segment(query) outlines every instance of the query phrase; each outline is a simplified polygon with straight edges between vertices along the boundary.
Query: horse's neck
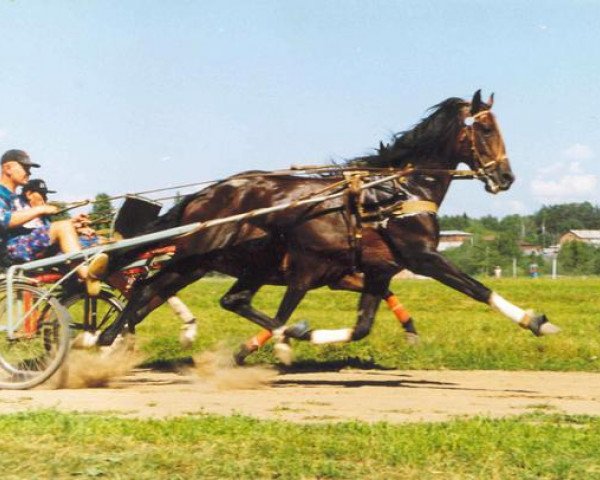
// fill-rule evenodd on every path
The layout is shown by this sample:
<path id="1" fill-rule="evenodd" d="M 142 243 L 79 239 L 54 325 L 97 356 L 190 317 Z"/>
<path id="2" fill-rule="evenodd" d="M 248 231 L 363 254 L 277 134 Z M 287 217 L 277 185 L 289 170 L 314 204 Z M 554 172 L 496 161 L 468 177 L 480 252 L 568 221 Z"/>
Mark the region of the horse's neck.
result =
<path id="1" fill-rule="evenodd" d="M 417 174 L 413 175 L 408 184 L 409 191 L 417 198 L 434 202 L 439 206 L 443 201 L 449 188 L 452 178 L 449 171 L 456 169 L 458 162 L 449 160 L 445 158 L 438 159 L 434 158 L 419 163 L 414 165 L 416 169 L 430 170 L 434 171 L 431 175 L 425 174 Z M 446 176 L 445 171 L 449 172 Z"/>

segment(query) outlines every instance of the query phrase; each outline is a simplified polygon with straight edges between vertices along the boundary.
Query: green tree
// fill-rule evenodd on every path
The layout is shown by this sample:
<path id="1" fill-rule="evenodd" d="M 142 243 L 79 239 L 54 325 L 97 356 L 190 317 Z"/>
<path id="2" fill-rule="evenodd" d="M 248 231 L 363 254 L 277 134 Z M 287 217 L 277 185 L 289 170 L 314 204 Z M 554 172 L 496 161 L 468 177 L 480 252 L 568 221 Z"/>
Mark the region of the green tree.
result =
<path id="1" fill-rule="evenodd" d="M 550 238 L 554 244 L 558 237 L 572 229 L 600 229 L 600 208 L 587 202 L 581 203 L 571 203 L 548 206 L 544 206 L 534 214 L 535 222 L 538 228 L 538 232 L 541 237 L 544 233 L 549 240 Z"/>
<path id="2" fill-rule="evenodd" d="M 499 231 L 500 227 L 500 225 L 497 218 L 490 215 L 488 215 L 481 218 L 480 221 L 484 228 L 494 231 Z"/>
<path id="3" fill-rule="evenodd" d="M 106 233 L 110 227 L 114 211 L 108 194 L 104 193 L 100 193 L 96 195 L 92 210 L 90 213 L 90 217 L 93 227 L 101 233 Z"/>
<path id="4" fill-rule="evenodd" d="M 446 230 L 465 230 L 469 227 L 471 222 L 468 216 L 464 212 L 463 215 L 449 216 L 441 216 L 439 220 L 441 229 Z"/>
<path id="5" fill-rule="evenodd" d="M 582 242 L 576 241 L 571 241 L 562 245 L 558 255 L 558 260 L 560 268 L 563 273 L 582 275 L 600 273 L 596 268 L 600 262 L 598 260 L 600 253 L 598 248 Z"/>

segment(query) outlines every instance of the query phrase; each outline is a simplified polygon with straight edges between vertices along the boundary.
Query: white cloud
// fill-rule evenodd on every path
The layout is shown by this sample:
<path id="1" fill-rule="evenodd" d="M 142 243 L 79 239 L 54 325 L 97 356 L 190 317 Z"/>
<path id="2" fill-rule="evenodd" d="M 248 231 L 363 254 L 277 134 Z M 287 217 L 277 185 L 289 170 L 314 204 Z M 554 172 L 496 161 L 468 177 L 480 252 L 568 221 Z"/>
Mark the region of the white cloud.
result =
<path id="1" fill-rule="evenodd" d="M 8 132 L 5 130 L 0 128 L 0 140 L 6 139 L 5 138 L 8 136 Z"/>
<path id="2" fill-rule="evenodd" d="M 556 179 L 546 179 L 536 178 L 531 183 L 531 189 L 534 195 L 541 201 L 563 202 L 584 200 L 589 199 L 595 192 L 598 182 L 598 178 L 595 174 L 577 173 L 570 172 Z"/>
<path id="3" fill-rule="evenodd" d="M 566 149 L 562 152 L 563 156 L 571 160 L 589 160 L 595 157 L 594 152 L 591 147 L 580 143 L 576 143 Z"/>
<path id="4" fill-rule="evenodd" d="M 563 202 L 590 201 L 596 200 L 597 194 L 596 189 L 599 182 L 599 175 L 586 171 L 585 162 L 595 157 L 594 151 L 588 146 L 577 143 L 562 151 L 562 155 L 568 161 L 557 162 L 543 167 L 538 170 L 534 179 L 530 184 L 530 188 L 533 194 L 539 201 L 557 203 Z"/>

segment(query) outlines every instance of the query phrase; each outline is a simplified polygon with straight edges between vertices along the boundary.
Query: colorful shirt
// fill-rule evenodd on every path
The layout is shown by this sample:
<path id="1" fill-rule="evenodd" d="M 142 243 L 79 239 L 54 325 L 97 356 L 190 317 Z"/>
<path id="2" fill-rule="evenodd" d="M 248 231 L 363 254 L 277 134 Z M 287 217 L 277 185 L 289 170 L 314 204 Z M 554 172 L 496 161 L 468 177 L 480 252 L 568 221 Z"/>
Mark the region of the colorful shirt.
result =
<path id="1" fill-rule="evenodd" d="M 7 243 L 10 235 L 9 226 L 12 215 L 12 206 L 14 198 L 16 195 L 3 185 L 0 185 L 0 268 L 8 267 L 11 263 L 7 254 Z"/>
<path id="2" fill-rule="evenodd" d="M 3 185 L 0 185 L 0 237 L 6 239 L 9 234 L 9 226 L 12 215 L 14 201 L 17 195 L 12 192 L 7 188 Z"/>
<path id="3" fill-rule="evenodd" d="M 23 225 L 17 227 L 9 228 L 10 222 L 14 211 L 31 208 L 24 198 L 13 193 L 5 186 L 0 185 L 0 266 L 5 266 L 16 261 L 23 262 L 34 260 L 38 254 L 50 246 L 50 238 L 49 234 L 50 222 L 47 218 L 35 218 Z"/>

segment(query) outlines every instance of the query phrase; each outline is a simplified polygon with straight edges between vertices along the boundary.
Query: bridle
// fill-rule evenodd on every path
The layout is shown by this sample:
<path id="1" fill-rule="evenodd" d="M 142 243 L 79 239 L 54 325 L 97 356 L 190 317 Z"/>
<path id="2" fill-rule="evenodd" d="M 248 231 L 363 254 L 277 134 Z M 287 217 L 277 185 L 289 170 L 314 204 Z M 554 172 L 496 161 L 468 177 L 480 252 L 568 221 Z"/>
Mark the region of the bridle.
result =
<path id="1" fill-rule="evenodd" d="M 475 114 L 468 116 L 464 121 L 465 124 L 461 132 L 461 138 L 466 137 L 470 143 L 470 149 L 473 161 L 475 162 L 474 168 L 478 176 L 485 178 L 490 188 L 495 192 L 499 190 L 499 186 L 497 185 L 495 180 L 491 178 L 491 171 L 496 169 L 497 165 L 502 161 L 504 157 L 498 157 L 487 162 L 484 162 L 483 157 L 479 151 L 476 142 L 474 125 L 480 122 L 481 117 L 492 114 L 487 110 L 483 110 Z"/>

